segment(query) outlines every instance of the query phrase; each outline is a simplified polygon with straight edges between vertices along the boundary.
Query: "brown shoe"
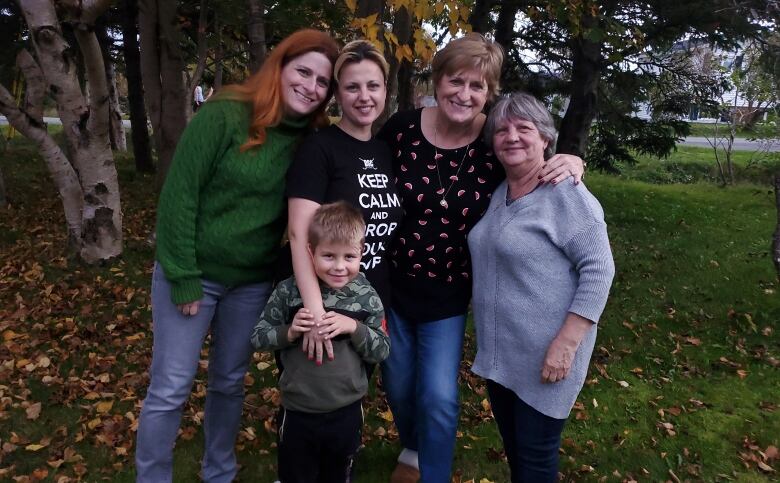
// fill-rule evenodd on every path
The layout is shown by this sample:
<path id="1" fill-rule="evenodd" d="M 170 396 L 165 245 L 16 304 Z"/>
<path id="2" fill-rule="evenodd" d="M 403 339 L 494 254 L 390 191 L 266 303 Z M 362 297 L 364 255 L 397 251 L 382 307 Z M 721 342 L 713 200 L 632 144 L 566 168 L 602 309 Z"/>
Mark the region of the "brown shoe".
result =
<path id="1" fill-rule="evenodd" d="M 409 465 L 399 462 L 390 477 L 390 483 L 418 483 L 420 476 L 419 470 Z"/>

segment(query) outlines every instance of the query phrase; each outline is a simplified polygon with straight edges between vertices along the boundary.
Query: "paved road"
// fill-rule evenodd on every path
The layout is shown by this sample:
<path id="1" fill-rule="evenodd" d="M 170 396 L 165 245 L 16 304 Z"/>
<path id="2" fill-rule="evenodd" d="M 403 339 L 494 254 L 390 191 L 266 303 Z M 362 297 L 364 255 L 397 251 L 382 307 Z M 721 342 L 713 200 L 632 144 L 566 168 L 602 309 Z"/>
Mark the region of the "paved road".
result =
<path id="1" fill-rule="evenodd" d="M 733 149 L 739 151 L 754 151 L 758 149 L 761 144 L 757 141 L 751 141 L 744 139 L 738 138 L 734 140 Z M 681 144 L 685 145 L 710 148 L 712 147 L 706 137 L 687 137 Z M 780 144 L 776 143 L 770 147 L 770 151 L 776 152 L 780 151 Z"/>
<path id="2" fill-rule="evenodd" d="M 755 141 L 749 141 L 745 139 L 735 139 L 733 149 L 740 151 L 756 151 L 759 147 L 759 143 Z M 711 148 L 711 146 L 705 137 L 688 137 L 679 144 L 685 145 Z M 44 117 L 44 121 L 48 124 L 57 125 L 61 124 L 60 118 L 50 117 Z M 775 153 L 780 151 L 780 143 L 777 143 L 769 149 Z M 0 125 L 4 125 L 8 123 L 4 116 L 0 116 Z M 124 120 L 123 122 L 126 128 L 130 127 L 130 120 Z"/>

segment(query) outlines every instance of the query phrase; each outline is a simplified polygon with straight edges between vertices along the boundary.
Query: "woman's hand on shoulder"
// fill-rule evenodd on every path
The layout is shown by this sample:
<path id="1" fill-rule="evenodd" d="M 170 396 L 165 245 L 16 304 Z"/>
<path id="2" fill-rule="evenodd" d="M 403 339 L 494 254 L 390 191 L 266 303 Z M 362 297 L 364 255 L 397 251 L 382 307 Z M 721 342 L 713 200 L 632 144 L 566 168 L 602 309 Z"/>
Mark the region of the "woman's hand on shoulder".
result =
<path id="1" fill-rule="evenodd" d="M 546 161 L 540 176 L 540 181 L 544 183 L 548 182 L 554 184 L 556 184 L 573 175 L 575 184 L 577 184 L 581 181 L 584 174 L 585 163 L 579 156 L 568 154 L 557 154 Z"/>

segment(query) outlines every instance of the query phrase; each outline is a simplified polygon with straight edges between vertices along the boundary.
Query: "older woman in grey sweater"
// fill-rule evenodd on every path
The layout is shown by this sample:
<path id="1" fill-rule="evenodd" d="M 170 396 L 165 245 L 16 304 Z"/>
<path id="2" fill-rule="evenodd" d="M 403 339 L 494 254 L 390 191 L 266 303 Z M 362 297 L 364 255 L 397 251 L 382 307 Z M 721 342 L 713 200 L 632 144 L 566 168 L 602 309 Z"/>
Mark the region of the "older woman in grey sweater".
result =
<path id="1" fill-rule="evenodd" d="M 556 188 L 539 182 L 539 175 L 554 146 L 556 134 L 551 115 L 541 103 L 530 95 L 519 93 L 499 101 L 489 115 L 485 129 L 485 138 L 506 170 L 507 178 L 494 192 L 488 211 L 467 237 L 473 262 L 473 308 L 478 348 L 472 371 L 486 379 L 494 415 L 502 437 L 514 482 L 554 481 L 557 477 L 558 453 L 563 426 L 583 385 L 596 337 L 597 323 L 605 305 L 614 272 L 614 267 L 602 208 L 583 183 L 575 184 L 571 179 L 565 180 Z"/>

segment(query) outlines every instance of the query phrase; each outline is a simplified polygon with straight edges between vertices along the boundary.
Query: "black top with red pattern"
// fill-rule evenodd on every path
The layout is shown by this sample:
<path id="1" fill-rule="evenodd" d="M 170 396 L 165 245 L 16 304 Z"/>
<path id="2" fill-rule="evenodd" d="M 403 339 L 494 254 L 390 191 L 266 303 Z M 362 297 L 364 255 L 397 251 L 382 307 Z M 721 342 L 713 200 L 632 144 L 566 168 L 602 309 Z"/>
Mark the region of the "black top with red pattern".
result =
<path id="1" fill-rule="evenodd" d="M 392 308 L 405 318 L 415 322 L 434 321 L 462 314 L 467 311 L 471 293 L 471 266 L 466 237 L 470 229 L 477 223 L 488 207 L 492 193 L 505 177 L 504 169 L 480 137 L 469 145 L 454 149 L 437 149 L 425 138 L 420 127 L 422 109 L 395 113 L 377 135 L 390 145 L 397 188 L 404 211 L 404 217 L 391 250 L 391 263 Z"/>

